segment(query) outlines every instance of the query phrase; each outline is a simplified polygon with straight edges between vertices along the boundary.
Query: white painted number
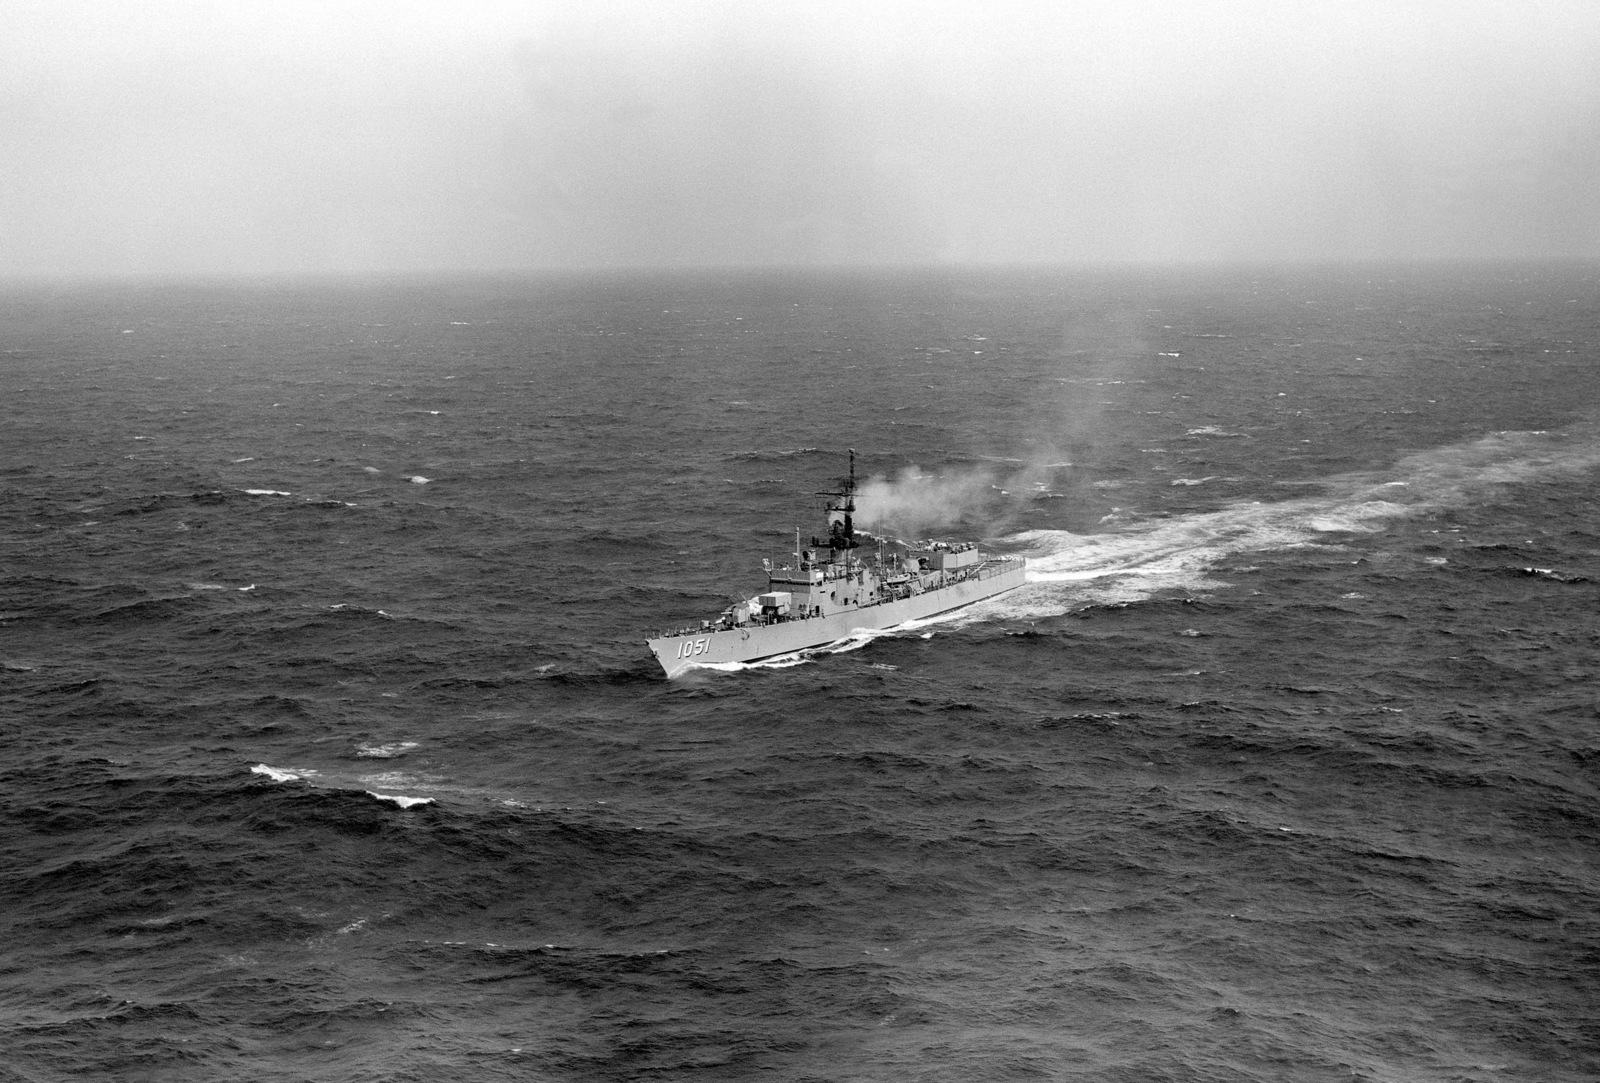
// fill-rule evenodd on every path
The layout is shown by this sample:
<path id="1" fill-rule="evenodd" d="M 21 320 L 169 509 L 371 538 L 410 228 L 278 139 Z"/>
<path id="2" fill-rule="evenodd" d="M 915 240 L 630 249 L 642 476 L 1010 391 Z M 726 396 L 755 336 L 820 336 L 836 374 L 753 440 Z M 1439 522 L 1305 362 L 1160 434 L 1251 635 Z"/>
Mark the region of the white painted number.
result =
<path id="1" fill-rule="evenodd" d="M 701 639 L 681 642 L 676 657 L 681 658 L 701 654 L 709 649 L 709 638 L 701 638 Z"/>

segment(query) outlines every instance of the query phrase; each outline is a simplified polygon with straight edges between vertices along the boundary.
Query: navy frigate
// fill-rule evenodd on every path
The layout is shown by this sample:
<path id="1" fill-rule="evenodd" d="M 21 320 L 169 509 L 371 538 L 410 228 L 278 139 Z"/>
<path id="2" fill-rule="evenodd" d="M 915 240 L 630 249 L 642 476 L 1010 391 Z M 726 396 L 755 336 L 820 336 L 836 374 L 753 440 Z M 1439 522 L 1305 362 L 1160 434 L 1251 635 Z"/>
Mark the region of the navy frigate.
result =
<path id="1" fill-rule="evenodd" d="M 840 491 L 820 494 L 835 498 L 827 505 L 828 535 L 802 547 L 798 530 L 792 562 L 777 566 L 764 560 L 769 589 L 724 609 L 718 617 L 646 641 L 670 679 L 695 666 L 748 662 L 787 655 L 838 642 L 865 631 L 880 630 L 954 610 L 1019 587 L 1025 580 L 1024 558 L 987 556 L 968 543 L 928 542 L 910 546 L 878 540 L 876 555 L 864 555 L 854 524 L 856 487 L 854 450 L 850 451 L 850 472 Z"/>

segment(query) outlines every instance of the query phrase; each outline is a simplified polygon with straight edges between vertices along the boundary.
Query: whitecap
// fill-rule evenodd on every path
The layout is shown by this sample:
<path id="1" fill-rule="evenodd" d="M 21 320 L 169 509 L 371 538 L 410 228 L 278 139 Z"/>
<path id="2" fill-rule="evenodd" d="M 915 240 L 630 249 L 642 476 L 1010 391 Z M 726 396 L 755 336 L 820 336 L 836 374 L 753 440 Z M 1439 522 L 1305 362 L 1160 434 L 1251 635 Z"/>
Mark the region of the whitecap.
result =
<path id="1" fill-rule="evenodd" d="M 404 755 L 410 750 L 418 746 L 418 742 L 412 741 L 404 741 L 377 745 L 361 745 L 356 747 L 356 754 L 358 758 L 379 759 L 397 758 Z"/>
<path id="2" fill-rule="evenodd" d="M 427 484 L 432 480 L 420 475 L 413 475 L 408 478 L 409 481 L 414 484 Z"/>
<path id="3" fill-rule="evenodd" d="M 250 495 L 277 495 L 288 496 L 292 494 L 287 491 L 282 491 L 267 489 L 246 489 L 242 491 Z"/>
<path id="4" fill-rule="evenodd" d="M 286 782 L 300 780 L 302 776 L 296 773 L 280 769 L 262 763 L 256 765 L 251 768 L 252 773 L 265 775 L 275 782 Z"/>
<path id="5" fill-rule="evenodd" d="M 364 791 L 370 796 L 377 800 L 391 802 L 404 810 L 415 806 L 434 803 L 434 799 L 381 794 L 373 791 Z"/>

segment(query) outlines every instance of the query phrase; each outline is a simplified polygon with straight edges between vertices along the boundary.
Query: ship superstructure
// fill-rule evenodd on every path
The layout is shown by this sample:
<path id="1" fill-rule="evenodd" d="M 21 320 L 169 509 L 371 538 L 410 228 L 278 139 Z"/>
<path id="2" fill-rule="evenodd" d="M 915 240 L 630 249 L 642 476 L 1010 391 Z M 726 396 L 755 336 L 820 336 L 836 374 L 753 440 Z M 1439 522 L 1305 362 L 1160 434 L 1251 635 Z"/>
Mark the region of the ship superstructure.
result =
<path id="1" fill-rule="evenodd" d="M 929 542 L 909 547 L 878 540 L 874 556 L 863 557 L 861 541 L 855 530 L 855 452 L 850 452 L 850 472 L 841 490 L 822 494 L 835 498 L 827 505 L 828 531 L 825 538 L 812 537 L 809 547 L 802 546 L 798 530 L 792 562 L 777 566 L 764 560 L 769 589 L 725 609 L 717 618 L 647 640 L 669 678 L 695 665 L 753 661 L 826 645 L 865 630 L 879 630 L 956 609 L 1015 588 L 1025 581 L 1025 560 L 1017 557 L 988 557 L 969 544 Z"/>

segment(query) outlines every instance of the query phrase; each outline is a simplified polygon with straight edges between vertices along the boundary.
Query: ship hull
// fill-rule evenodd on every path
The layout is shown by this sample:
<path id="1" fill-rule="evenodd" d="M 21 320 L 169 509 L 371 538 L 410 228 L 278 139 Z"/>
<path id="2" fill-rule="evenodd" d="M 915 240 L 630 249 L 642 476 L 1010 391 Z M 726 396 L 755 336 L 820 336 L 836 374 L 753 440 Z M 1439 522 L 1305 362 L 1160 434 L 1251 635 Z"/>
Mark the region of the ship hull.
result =
<path id="1" fill-rule="evenodd" d="M 1017 566 L 989 577 L 963 581 L 907 598 L 838 612 L 824 616 L 663 636 L 646 641 L 670 679 L 693 667 L 723 663 L 750 662 L 834 643 L 861 631 L 881 630 L 948 612 L 1014 589 L 1025 582 L 1025 569 L 1019 560 Z"/>

